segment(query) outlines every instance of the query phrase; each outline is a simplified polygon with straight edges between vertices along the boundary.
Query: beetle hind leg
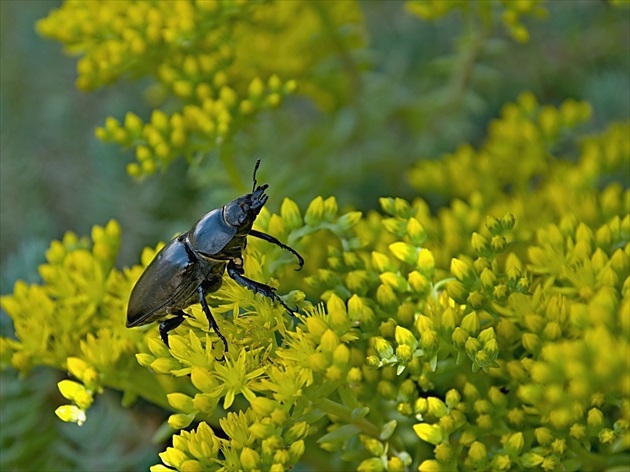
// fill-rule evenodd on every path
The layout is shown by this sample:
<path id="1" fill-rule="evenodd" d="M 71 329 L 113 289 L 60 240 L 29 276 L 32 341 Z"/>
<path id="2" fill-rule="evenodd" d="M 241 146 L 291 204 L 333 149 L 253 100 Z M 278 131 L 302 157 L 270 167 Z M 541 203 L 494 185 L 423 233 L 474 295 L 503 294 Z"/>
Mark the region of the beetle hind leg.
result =
<path id="1" fill-rule="evenodd" d="M 161 338 L 168 348 L 169 345 L 168 338 L 168 333 L 172 330 L 178 327 L 184 320 L 186 315 L 183 311 L 179 310 L 172 313 L 176 316 L 176 317 L 167 319 L 159 324 L 159 330 Z"/>
<path id="2" fill-rule="evenodd" d="M 227 269 L 228 275 L 240 285 L 251 290 L 256 294 L 257 293 L 261 294 L 276 301 L 284 307 L 292 316 L 296 312 L 293 310 L 278 296 L 273 288 L 265 284 L 249 279 L 243 275 L 243 269 L 235 264 L 231 261 L 228 265 Z"/>
<path id="3" fill-rule="evenodd" d="M 225 338 L 221 333 L 217 324 L 212 315 L 209 307 L 205 298 L 206 292 L 203 284 L 198 287 L 199 301 L 206 316 L 208 320 L 210 328 L 212 328 L 220 339 L 221 339 L 224 345 L 225 354 L 228 352 L 228 344 Z"/>

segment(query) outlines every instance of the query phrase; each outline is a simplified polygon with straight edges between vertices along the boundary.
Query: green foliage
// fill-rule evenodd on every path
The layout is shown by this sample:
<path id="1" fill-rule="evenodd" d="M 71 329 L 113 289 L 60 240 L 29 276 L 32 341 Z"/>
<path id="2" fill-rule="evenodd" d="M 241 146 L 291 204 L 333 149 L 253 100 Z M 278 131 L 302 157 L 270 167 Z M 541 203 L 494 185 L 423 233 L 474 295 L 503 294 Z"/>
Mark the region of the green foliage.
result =
<path id="1" fill-rule="evenodd" d="M 465 144 L 438 160 L 419 160 L 405 176 L 416 191 L 447 201 L 435 214 L 425 199 L 380 198 L 380 211 L 340 211 L 336 197 L 316 197 L 305 207 L 285 197 L 277 214 L 263 209 L 254 226 L 297 249 L 305 258 L 304 270 L 295 273 L 292 255 L 257 239 L 249 242 L 245 254 L 245 274 L 274 286 L 300 313 L 294 321 L 280 307 L 225 278 L 222 288 L 208 297 L 230 349 L 228 354 L 197 304 L 187 310 L 191 317 L 170 335 L 170 349 L 160 339 L 156 325 L 125 329 L 126 306 L 132 287 L 162 245 L 142 251 L 139 264 L 121 270 L 114 265 L 121 241 L 121 227 L 113 220 L 83 239 L 70 232 L 50 245 L 39 271 L 41 283 L 16 282 L 13 292 L 0 299 L 15 328 L 15 337 L 0 337 L 0 365 L 24 372 L 42 364 L 71 374 L 57 385 L 67 404 L 56 408 L 58 418 L 85 427 L 107 421 L 95 413 L 106 389 L 121 390 L 126 407 L 140 398 L 169 410 L 173 439 L 151 470 L 286 470 L 303 463 L 316 469 L 415 470 L 605 469 L 626 464 L 630 456 L 630 193 L 626 176 L 630 165 L 630 122 L 614 122 L 599 134 L 582 131 L 593 113 L 590 103 L 569 99 L 557 106 L 540 104 L 533 93 L 523 92 L 492 121 L 480 146 Z M 80 54 L 78 87 L 88 90 L 123 78 L 145 76 L 155 79 L 153 94 L 176 97 L 171 112 L 156 108 L 147 122 L 130 112 L 122 123 L 109 117 L 98 137 L 135 148 L 138 162 L 127 168 L 134 177 L 166 170 L 177 156 L 185 155 L 190 166 L 201 166 L 200 155 L 218 147 L 229 165 L 230 142 L 253 114 L 280 102 L 298 83 L 328 111 L 352 97 L 352 86 L 342 80 L 322 81 L 312 71 L 336 49 L 347 52 L 361 44 L 359 9 L 353 2 L 67 2 L 38 25 L 39 31 Z M 538 2 L 412 2 L 406 8 L 423 18 L 435 19 L 458 9 L 488 36 L 498 19 L 518 42 L 529 39 L 522 18 L 544 13 Z M 318 50 L 318 31 L 328 28 L 330 35 Z M 474 40 L 464 56 L 474 63 Z M 347 57 L 348 78 L 358 72 Z M 432 110 L 447 110 L 448 100 Z"/>

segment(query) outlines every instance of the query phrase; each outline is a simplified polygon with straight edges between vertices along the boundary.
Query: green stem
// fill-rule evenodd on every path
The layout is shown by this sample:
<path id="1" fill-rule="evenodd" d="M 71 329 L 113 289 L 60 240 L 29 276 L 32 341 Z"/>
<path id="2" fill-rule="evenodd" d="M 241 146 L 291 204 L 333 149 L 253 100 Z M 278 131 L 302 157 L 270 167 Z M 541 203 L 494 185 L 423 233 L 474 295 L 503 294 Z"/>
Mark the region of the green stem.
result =
<path id="1" fill-rule="evenodd" d="M 340 418 L 347 423 L 355 425 L 365 434 L 375 438 L 379 438 L 381 433 L 378 427 L 364 418 L 356 420 L 352 418 L 352 409 L 346 406 L 325 398 L 317 400 L 316 405 L 328 414 L 336 416 Z"/>

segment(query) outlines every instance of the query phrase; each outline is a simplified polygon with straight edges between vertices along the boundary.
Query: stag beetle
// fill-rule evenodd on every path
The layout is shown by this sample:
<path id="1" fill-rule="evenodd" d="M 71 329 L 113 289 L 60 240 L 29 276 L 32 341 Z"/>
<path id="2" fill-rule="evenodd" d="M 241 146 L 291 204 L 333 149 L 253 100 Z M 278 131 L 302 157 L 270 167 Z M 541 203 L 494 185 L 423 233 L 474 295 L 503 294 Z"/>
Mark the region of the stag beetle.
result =
<path id="1" fill-rule="evenodd" d="M 226 269 L 229 276 L 240 285 L 279 302 L 290 314 L 294 313 L 275 292 L 270 286 L 247 278 L 244 274 L 242 253 L 247 244 L 247 236 L 257 237 L 291 252 L 297 257 L 300 271 L 305 261 L 296 251 L 270 235 L 252 229 L 252 225 L 269 197 L 265 193 L 268 185 L 257 186 L 256 173 L 260 163 L 259 159 L 254 167 L 252 192 L 209 212 L 196 222 L 191 230 L 175 238 L 162 248 L 145 270 L 133 288 L 128 306 L 126 327 L 140 326 L 163 319 L 159 326 L 160 337 L 168 347 L 168 333 L 180 325 L 187 315 L 183 310 L 197 302 L 201 304 L 210 326 L 222 341 L 227 353 L 228 345 L 212 315 L 206 299 L 207 294 L 217 291 L 222 286 L 222 276 Z M 164 320 L 168 314 L 175 316 Z"/>

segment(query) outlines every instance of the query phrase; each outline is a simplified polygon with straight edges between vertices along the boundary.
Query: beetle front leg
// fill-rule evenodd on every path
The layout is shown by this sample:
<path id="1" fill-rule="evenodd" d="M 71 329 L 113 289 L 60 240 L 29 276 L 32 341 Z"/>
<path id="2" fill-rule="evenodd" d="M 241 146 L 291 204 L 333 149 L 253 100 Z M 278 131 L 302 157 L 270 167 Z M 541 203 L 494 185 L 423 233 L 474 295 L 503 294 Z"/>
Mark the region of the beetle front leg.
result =
<path id="1" fill-rule="evenodd" d="M 290 252 L 297 257 L 299 266 L 296 270 L 301 270 L 304 264 L 304 260 L 300 254 L 296 251 L 290 247 L 280 241 L 274 237 L 268 234 L 252 229 L 251 228 L 249 235 L 263 240 L 276 245 Z"/>
<path id="2" fill-rule="evenodd" d="M 280 297 L 275 292 L 273 288 L 265 284 L 255 281 L 244 276 L 244 272 L 243 268 L 236 265 L 233 260 L 228 263 L 227 269 L 228 275 L 240 285 L 251 290 L 255 293 L 259 293 L 280 303 L 291 315 L 295 315 L 295 311 L 288 307 Z"/>
<path id="3" fill-rule="evenodd" d="M 214 330 L 217 335 L 222 341 L 225 349 L 225 353 L 229 352 L 228 351 L 228 346 L 227 342 L 225 338 L 221 333 L 217 324 L 212 315 L 209 307 L 205 298 L 206 295 L 203 284 L 198 287 L 199 301 L 206 316 L 209 322 L 209 326 Z"/>

